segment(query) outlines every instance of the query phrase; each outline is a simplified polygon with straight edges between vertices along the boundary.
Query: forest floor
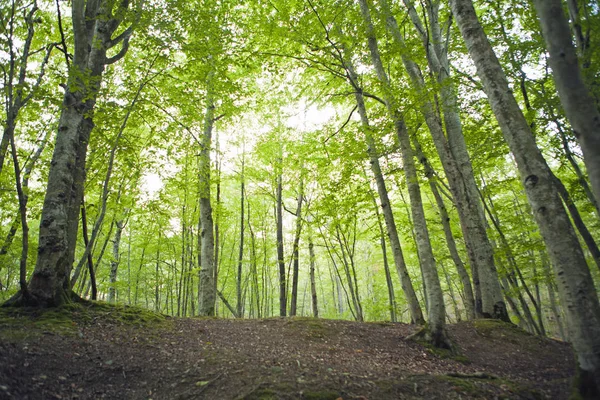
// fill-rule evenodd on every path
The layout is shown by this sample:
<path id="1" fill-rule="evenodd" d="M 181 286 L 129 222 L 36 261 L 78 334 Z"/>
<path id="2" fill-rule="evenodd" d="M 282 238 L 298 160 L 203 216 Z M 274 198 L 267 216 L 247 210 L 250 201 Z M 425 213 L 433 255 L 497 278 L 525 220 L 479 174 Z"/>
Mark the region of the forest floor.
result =
<path id="1" fill-rule="evenodd" d="M 574 358 L 569 345 L 558 341 L 532 336 L 511 325 L 489 320 L 459 323 L 448 327 L 450 336 L 456 345 L 458 356 L 436 351 L 406 338 L 417 330 L 415 326 L 396 323 L 370 323 L 302 318 L 273 318 L 257 320 L 170 318 L 134 308 L 95 304 L 41 312 L 18 309 L 0 309 L 0 399 L 297 399 L 330 400 L 369 399 L 567 399 L 575 371 Z"/>

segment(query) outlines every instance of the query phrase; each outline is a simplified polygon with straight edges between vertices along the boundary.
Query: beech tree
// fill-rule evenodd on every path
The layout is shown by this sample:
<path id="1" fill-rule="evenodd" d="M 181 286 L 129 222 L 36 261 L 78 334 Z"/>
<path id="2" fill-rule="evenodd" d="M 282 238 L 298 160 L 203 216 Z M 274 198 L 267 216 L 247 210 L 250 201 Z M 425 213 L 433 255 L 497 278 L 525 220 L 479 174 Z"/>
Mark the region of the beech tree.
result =
<path id="1" fill-rule="evenodd" d="M 27 287 L 22 289 L 10 303 L 49 306 L 55 306 L 69 300 L 71 296 L 70 275 L 74 256 L 78 227 L 78 218 L 83 191 L 88 140 L 93 127 L 93 112 L 105 67 L 118 61 L 125 56 L 136 23 L 132 23 L 124 30 L 118 31 L 121 25 L 131 19 L 129 1 L 125 0 L 114 8 L 111 1 L 93 1 L 75 0 L 72 4 L 72 17 L 74 40 L 74 52 L 65 91 L 55 146 L 41 220 L 36 268 Z M 117 46 L 122 46 L 114 56 L 107 56 L 108 51 Z M 139 6 L 136 15 L 141 12 Z"/>
<path id="2" fill-rule="evenodd" d="M 451 0 L 452 10 L 483 84 L 484 88 L 505 138 L 516 160 L 525 190 L 539 228 L 548 250 L 563 304 L 567 305 L 571 339 L 578 356 L 579 365 L 582 371 L 582 391 L 587 395 L 597 394 L 600 387 L 600 306 L 589 269 L 572 225 L 553 182 L 551 172 L 536 143 L 530 127 L 510 90 L 503 70 L 478 20 L 472 2 L 467 0 Z"/>

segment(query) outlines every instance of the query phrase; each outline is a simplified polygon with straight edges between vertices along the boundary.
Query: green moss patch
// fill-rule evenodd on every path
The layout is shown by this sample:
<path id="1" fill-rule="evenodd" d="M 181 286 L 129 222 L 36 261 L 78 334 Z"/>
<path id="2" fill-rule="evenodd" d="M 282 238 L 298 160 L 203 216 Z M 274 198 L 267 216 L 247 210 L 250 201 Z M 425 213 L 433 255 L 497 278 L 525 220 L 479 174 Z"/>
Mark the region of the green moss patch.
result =
<path id="1" fill-rule="evenodd" d="M 76 333 L 78 326 L 91 324 L 97 321 L 127 325 L 150 327 L 164 327 L 167 320 L 165 316 L 142 308 L 122 305 L 113 305 L 102 302 L 85 302 L 83 303 L 70 303 L 54 308 L 45 308 L 10 307 L 0 308 L 0 335 L 3 339 L 12 341 L 20 339 L 25 339 L 42 334 L 52 334 L 71 335 Z"/>
<path id="2" fill-rule="evenodd" d="M 287 326 L 300 333 L 304 333 L 309 339 L 321 339 L 334 336 L 338 333 L 338 328 L 333 326 L 322 320 L 308 317 L 295 317 L 287 321 Z"/>

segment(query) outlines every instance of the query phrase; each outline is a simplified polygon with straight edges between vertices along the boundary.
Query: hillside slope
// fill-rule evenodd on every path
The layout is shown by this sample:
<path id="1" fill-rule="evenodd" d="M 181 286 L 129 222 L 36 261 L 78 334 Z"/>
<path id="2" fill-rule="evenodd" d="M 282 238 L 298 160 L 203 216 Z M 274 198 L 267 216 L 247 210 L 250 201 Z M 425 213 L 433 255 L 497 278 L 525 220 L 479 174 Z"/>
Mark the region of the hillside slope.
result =
<path id="1" fill-rule="evenodd" d="M 510 325 L 488 320 L 460 323 L 448 328 L 460 356 L 439 353 L 405 338 L 417 330 L 415 326 L 389 323 L 363 323 L 302 318 L 250 320 L 195 319 L 167 318 L 134 308 L 94 305 L 40 313 L 7 309 L 0 311 L 0 398 L 17 399 L 354 399 L 486 399 L 499 398 L 522 399 L 567 399 L 574 370 L 574 360 L 570 347 L 564 343 L 532 336 Z"/>

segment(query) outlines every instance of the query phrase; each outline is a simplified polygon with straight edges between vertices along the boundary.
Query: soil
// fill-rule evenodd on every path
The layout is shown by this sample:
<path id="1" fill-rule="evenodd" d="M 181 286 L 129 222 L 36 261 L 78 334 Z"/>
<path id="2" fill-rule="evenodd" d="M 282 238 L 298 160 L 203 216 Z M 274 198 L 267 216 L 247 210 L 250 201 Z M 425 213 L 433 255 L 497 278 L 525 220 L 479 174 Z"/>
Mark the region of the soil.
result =
<path id="1" fill-rule="evenodd" d="M 370 399 L 567 399 L 575 372 L 573 353 L 567 343 L 530 335 L 509 324 L 490 320 L 459 323 L 448 327 L 449 336 L 455 344 L 454 353 L 436 350 L 406 338 L 418 330 L 417 326 L 395 323 L 369 323 L 303 318 L 277 318 L 254 320 L 170 318 L 133 308 L 102 305 L 79 306 L 43 312 L 18 309 L 1 309 L 0 314 L 0 399 L 314 399 L 327 400 Z"/>

